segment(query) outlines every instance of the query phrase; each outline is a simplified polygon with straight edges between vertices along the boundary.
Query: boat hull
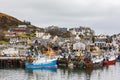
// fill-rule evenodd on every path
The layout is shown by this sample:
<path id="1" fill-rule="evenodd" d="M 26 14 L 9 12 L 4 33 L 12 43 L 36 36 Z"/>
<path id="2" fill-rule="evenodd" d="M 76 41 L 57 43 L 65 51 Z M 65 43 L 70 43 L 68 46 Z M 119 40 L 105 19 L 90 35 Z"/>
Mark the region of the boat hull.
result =
<path id="1" fill-rule="evenodd" d="M 114 65 L 116 63 L 116 59 L 112 60 L 108 61 L 110 60 L 106 61 L 108 60 L 103 61 L 103 66 L 112 65 Z"/>
<path id="2" fill-rule="evenodd" d="M 56 67 L 57 63 L 57 60 L 56 59 L 54 60 L 42 63 L 36 64 L 28 62 L 25 63 L 25 68 L 30 68 L 34 69 L 39 68 L 45 68 Z"/>

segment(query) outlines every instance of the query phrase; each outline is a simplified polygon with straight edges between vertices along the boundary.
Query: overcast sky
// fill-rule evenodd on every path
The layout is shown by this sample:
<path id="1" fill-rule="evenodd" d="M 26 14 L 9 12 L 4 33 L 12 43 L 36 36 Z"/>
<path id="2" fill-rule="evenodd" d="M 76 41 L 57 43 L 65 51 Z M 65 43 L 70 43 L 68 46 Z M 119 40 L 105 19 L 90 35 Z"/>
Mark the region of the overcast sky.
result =
<path id="1" fill-rule="evenodd" d="M 0 12 L 5 13 L 12 16 L 16 17 L 17 19 L 29 21 L 34 25 L 40 27 L 47 27 L 53 25 L 55 25 L 61 27 L 68 27 L 66 28 L 75 27 L 84 26 L 92 28 L 95 32 L 97 34 L 107 34 L 111 35 L 112 34 L 119 33 L 120 31 L 120 0 L 0 0 Z"/>

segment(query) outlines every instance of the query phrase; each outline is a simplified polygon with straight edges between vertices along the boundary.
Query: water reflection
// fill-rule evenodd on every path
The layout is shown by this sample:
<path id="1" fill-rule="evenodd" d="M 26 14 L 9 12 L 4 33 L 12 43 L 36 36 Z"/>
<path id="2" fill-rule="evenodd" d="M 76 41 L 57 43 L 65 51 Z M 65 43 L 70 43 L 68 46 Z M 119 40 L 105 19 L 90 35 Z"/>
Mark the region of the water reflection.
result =
<path id="1" fill-rule="evenodd" d="M 57 68 L 41 68 L 39 69 L 28 69 L 24 70 L 28 73 L 28 76 L 27 80 L 54 80 L 51 78 L 55 76 L 57 72 Z"/>
<path id="2" fill-rule="evenodd" d="M 119 80 L 120 78 L 119 73 L 120 75 L 120 63 L 116 63 L 115 65 L 108 66 L 98 69 L 85 69 L 85 70 L 67 68 L 45 68 L 29 70 L 17 69 L 0 69 L 0 80 Z"/>
<path id="3" fill-rule="evenodd" d="M 23 69 L 0 69 L 0 80 L 26 80 L 28 75 L 27 75 Z"/>
<path id="4" fill-rule="evenodd" d="M 91 80 L 91 76 L 93 69 L 84 69 L 80 70 L 82 69 L 78 69 L 64 68 L 57 68 L 59 69 L 55 68 L 41 68 L 41 69 L 27 70 L 28 74 L 28 76 L 29 76 L 27 80 L 75 80 L 73 79 L 78 80 L 80 79 L 81 80 Z"/>
<path id="5" fill-rule="evenodd" d="M 60 69 L 59 72 L 63 75 L 60 75 L 62 79 L 64 77 L 64 80 L 74 80 L 75 79 L 75 80 L 90 80 L 91 77 L 91 74 L 93 70 L 92 69 L 82 69 L 82 70 L 81 69 Z M 59 80 L 59 79 L 58 79 Z M 61 80 L 61 79 L 60 80 Z M 63 80 L 63 79 L 62 80 Z"/>
<path id="6" fill-rule="evenodd" d="M 33 69 L 25 69 L 25 71 L 31 73 L 29 72 L 38 71 L 46 71 L 57 72 L 57 68 L 55 67 L 51 68 L 45 68 Z"/>

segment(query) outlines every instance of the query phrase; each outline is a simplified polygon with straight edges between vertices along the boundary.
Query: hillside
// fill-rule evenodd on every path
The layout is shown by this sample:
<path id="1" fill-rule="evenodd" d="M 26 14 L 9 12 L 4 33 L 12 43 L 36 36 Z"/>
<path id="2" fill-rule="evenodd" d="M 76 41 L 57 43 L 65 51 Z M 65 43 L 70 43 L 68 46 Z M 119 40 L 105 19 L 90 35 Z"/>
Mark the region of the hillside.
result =
<path id="1" fill-rule="evenodd" d="M 2 13 L 0 13 L 0 40 L 5 40 L 4 35 L 5 35 L 4 32 L 11 28 L 13 28 L 17 27 L 17 26 L 22 24 L 23 25 L 28 25 L 28 28 L 35 29 L 39 28 L 33 25 L 30 24 L 32 23 L 25 21 L 21 21 L 9 15 Z M 29 27 L 29 25 L 30 25 L 30 26 Z"/>
<path id="2" fill-rule="evenodd" d="M 18 24 L 22 24 L 22 21 L 19 20 L 13 17 L 3 13 L 0 13 L 0 30 L 3 30 L 1 31 L 6 30 L 8 30 L 10 27 L 14 27 L 18 25 Z"/>
<path id="3" fill-rule="evenodd" d="M 13 17 L 3 13 L 0 13 L 0 40 L 3 40 L 4 38 L 4 33 L 3 32 L 8 30 L 9 28 L 13 27 L 17 27 L 18 24 L 22 24 L 23 22 Z"/>

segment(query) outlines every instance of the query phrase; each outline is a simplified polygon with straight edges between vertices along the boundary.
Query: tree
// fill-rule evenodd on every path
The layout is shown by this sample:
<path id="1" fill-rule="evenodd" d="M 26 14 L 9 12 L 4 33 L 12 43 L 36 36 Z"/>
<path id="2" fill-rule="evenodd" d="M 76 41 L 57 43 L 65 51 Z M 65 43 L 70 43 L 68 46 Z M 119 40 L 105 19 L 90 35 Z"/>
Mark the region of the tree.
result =
<path id="1" fill-rule="evenodd" d="M 94 34 L 92 37 L 92 41 L 94 44 L 96 37 Z"/>
<path id="2" fill-rule="evenodd" d="M 50 35 L 54 36 L 58 35 L 56 36 L 61 36 L 62 32 L 58 26 L 50 26 L 46 29 L 46 33 L 50 33 Z"/>
<path id="3" fill-rule="evenodd" d="M 25 20 L 24 19 L 23 24 L 27 25 L 31 25 L 31 22 Z"/>
<path id="4" fill-rule="evenodd" d="M 79 36 L 82 40 L 84 37 L 81 33 Z"/>
<path id="5" fill-rule="evenodd" d="M 68 32 L 62 33 L 61 37 L 66 38 L 70 38 L 72 34 L 70 31 L 66 31 Z"/>

